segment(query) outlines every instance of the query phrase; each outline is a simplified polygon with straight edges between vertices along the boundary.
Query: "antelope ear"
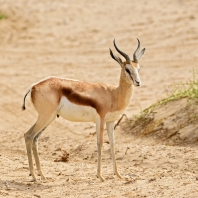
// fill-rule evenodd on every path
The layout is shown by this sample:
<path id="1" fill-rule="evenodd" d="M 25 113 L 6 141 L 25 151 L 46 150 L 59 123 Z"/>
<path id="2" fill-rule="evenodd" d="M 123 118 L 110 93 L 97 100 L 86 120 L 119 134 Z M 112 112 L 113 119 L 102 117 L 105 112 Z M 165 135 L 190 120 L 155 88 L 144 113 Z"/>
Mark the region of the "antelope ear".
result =
<path id="1" fill-rule="evenodd" d="M 111 57 L 119 63 L 121 67 L 123 67 L 123 63 L 121 58 L 114 55 L 111 49 L 109 47 Z"/>
<path id="2" fill-rule="evenodd" d="M 144 54 L 146 49 L 144 49 L 146 48 L 142 49 L 138 56 L 138 60 L 141 60 L 139 59 L 143 58 Z"/>

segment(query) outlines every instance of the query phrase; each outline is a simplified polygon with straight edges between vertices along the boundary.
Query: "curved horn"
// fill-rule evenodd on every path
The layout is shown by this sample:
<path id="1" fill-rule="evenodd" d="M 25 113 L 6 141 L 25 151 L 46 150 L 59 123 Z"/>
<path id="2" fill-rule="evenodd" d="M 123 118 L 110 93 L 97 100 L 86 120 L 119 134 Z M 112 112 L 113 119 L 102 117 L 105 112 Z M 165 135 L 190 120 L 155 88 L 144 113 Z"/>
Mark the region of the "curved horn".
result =
<path id="1" fill-rule="evenodd" d="M 115 47 L 115 48 L 126 60 L 126 62 L 130 63 L 131 61 L 130 57 L 126 54 L 120 50 L 119 50 L 117 46 L 116 47 L 115 38 L 113 42 Z"/>
<path id="2" fill-rule="evenodd" d="M 140 49 L 140 42 L 138 38 L 137 37 L 138 42 L 138 46 L 136 50 L 133 55 L 133 60 L 134 62 L 138 62 L 138 53 Z"/>

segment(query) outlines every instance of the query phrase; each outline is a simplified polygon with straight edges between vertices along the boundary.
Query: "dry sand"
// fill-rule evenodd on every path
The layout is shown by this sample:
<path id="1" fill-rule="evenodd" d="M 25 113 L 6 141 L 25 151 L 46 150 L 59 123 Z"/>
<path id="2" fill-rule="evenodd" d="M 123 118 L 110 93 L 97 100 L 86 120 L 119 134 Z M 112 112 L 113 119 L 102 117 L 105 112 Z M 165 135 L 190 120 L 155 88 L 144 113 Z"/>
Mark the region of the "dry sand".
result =
<path id="1" fill-rule="evenodd" d="M 132 56 L 137 44 L 136 38 L 141 39 L 142 47 L 146 47 L 146 53 L 141 63 L 141 73 L 142 87 L 136 88 L 131 103 L 126 112 L 129 117 L 166 96 L 170 84 L 184 82 L 191 79 L 193 67 L 198 69 L 198 2 L 194 0 L 145 0 L 135 1 L 103 0 L 99 1 L 83 0 L 79 1 L 59 0 L 50 1 L 46 0 L 0 0 L 0 12 L 7 14 L 7 19 L 0 20 L 0 131 L 0 197 L 54 197 L 95 197 L 116 198 L 125 197 L 129 198 L 140 197 L 158 198 L 162 197 L 193 198 L 198 197 L 198 152 L 196 148 L 167 146 L 161 144 L 153 145 L 136 143 L 131 136 L 118 127 L 116 131 L 116 150 L 119 169 L 125 179 L 119 180 L 113 176 L 109 145 L 106 133 L 103 151 L 103 158 L 102 171 L 106 181 L 102 183 L 96 177 L 96 163 L 97 157 L 95 129 L 93 123 L 71 123 L 60 118 L 55 120 L 46 130 L 41 137 L 39 143 L 39 150 L 42 167 L 45 174 L 50 179 L 33 183 L 29 177 L 28 164 L 23 135 L 34 123 L 37 115 L 28 98 L 27 103 L 27 110 L 22 113 L 21 108 L 24 94 L 31 84 L 51 75 L 55 76 L 72 78 L 94 82 L 99 82 L 117 85 L 119 80 L 120 67 L 109 55 L 109 46 L 114 50 L 112 40 L 116 38 L 118 46 L 124 51 Z M 70 162 L 54 162 L 61 154 L 59 147 L 70 154 Z"/>

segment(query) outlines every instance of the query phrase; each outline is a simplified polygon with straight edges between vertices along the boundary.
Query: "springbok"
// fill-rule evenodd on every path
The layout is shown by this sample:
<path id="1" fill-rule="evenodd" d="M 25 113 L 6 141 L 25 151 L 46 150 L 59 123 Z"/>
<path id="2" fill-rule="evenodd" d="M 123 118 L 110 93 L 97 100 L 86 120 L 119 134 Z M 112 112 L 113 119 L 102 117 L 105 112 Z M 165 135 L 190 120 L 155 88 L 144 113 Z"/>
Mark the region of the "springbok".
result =
<path id="1" fill-rule="evenodd" d="M 37 122 L 24 134 L 28 158 L 30 174 L 35 182 L 36 180 L 35 172 L 33 167 L 32 150 L 34 157 L 38 173 L 41 177 L 41 179 L 45 179 L 45 177 L 42 173 L 38 153 L 38 139 L 41 134 L 46 128 L 58 115 L 70 121 L 77 122 L 92 122 L 96 123 L 98 157 L 97 176 L 101 181 L 105 181 L 101 173 L 101 155 L 103 143 L 103 139 L 104 125 L 106 124 L 112 154 L 113 168 L 114 173 L 120 178 L 122 178 L 117 169 L 114 147 L 114 122 L 119 119 L 120 116 L 129 104 L 132 95 L 133 85 L 140 86 L 141 84 L 140 78 L 138 73 L 140 68 L 138 62 L 143 56 L 145 52 L 145 48 L 140 51 L 140 41 L 138 39 L 138 46 L 133 55 L 133 60 L 131 60 L 129 56 L 117 48 L 114 38 L 114 45 L 117 52 L 123 56 L 127 60 L 123 62 L 121 58 L 113 54 L 110 48 L 110 54 L 113 59 L 118 62 L 121 67 L 120 81 L 118 87 L 104 84 L 94 84 L 81 81 L 64 78 L 50 77 L 44 79 L 37 83 L 32 85 L 25 95 L 22 110 L 25 110 L 25 99 L 29 92 L 31 92 L 31 100 L 38 114 Z"/>

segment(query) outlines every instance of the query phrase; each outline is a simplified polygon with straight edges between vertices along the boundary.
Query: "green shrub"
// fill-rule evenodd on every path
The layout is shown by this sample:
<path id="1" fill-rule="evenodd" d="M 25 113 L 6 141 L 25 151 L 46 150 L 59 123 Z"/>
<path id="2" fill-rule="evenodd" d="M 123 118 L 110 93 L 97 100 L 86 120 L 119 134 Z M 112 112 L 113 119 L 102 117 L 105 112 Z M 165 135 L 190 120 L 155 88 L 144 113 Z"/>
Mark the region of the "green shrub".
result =
<path id="1" fill-rule="evenodd" d="M 5 19 L 7 18 L 5 14 L 3 14 L 0 10 L 0 20 Z"/>

